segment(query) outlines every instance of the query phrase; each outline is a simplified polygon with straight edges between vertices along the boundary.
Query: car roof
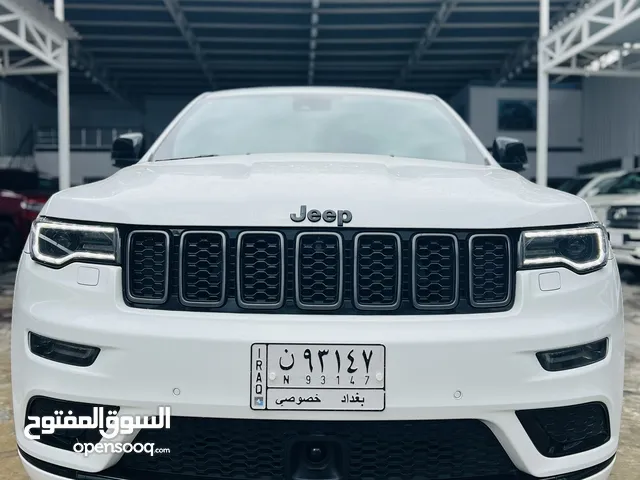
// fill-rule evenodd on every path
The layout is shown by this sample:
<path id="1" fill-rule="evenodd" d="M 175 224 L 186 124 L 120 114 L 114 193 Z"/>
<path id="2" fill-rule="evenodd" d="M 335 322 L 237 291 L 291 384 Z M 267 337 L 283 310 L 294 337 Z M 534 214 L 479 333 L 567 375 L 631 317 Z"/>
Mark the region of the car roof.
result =
<path id="1" fill-rule="evenodd" d="M 233 96 L 244 96 L 274 94 L 355 94 L 386 97 L 406 98 L 413 99 L 435 99 L 442 100 L 437 95 L 390 89 L 358 87 L 314 86 L 287 86 L 285 87 L 253 87 L 224 90 L 204 93 L 203 96 L 208 99 Z"/>

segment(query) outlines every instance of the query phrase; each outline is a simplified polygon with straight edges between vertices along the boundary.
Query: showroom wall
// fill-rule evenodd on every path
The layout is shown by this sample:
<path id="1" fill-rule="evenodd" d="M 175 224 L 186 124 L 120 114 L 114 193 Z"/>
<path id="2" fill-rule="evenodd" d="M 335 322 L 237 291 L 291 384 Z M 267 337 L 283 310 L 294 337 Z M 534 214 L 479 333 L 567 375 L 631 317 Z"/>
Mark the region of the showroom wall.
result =
<path id="1" fill-rule="evenodd" d="M 71 183 L 73 186 L 91 182 L 89 181 L 105 178 L 115 173 L 118 169 L 112 166 L 112 162 L 108 151 L 72 151 L 70 155 L 71 171 Z M 36 151 L 34 159 L 38 169 L 43 176 L 50 177 L 58 177 L 58 153 L 54 151 Z"/>
<path id="2" fill-rule="evenodd" d="M 494 138 L 498 136 L 505 136 L 517 138 L 523 141 L 527 147 L 530 164 L 529 168 L 523 175 L 531 179 L 535 174 L 535 164 L 537 93 L 535 88 L 500 88 L 477 86 L 471 86 L 468 95 L 468 123 L 486 147 L 490 147 Z M 550 90 L 549 113 L 549 177 L 567 177 L 574 176 L 579 165 L 584 162 L 582 131 L 582 94 L 580 90 L 564 88 L 554 88 Z"/>
<path id="3" fill-rule="evenodd" d="M 46 103 L 15 87 L 6 82 L 0 82 L 0 157 L 9 158 L 15 154 L 18 149 L 35 122 L 51 125 L 57 122 L 57 112 L 55 102 Z"/>
<path id="4" fill-rule="evenodd" d="M 486 146 L 490 148 L 493 138 L 499 135 L 511 136 L 522 139 L 529 149 L 530 168 L 522 174 L 531 179 L 535 174 L 535 126 L 536 90 L 532 88 L 497 88 L 482 86 L 472 86 L 464 89 L 450 100 L 451 105 L 470 125 Z M 145 99 L 145 110 L 144 114 L 107 96 L 72 96 L 71 116 L 72 128 L 126 127 L 143 129 L 156 135 L 160 133 L 171 120 L 193 97 L 149 97 Z M 550 177 L 567 177 L 575 175 L 577 166 L 584 162 L 582 139 L 582 118 L 583 102 L 581 90 L 555 88 L 550 91 L 550 112 L 549 171 Z M 88 152 L 74 151 L 72 158 L 72 183 L 82 183 L 86 177 L 102 177 L 116 171 L 111 165 L 108 152 Z M 53 176 L 57 175 L 57 155 L 54 151 L 37 152 L 36 163 L 43 173 Z M 33 115 L 41 126 L 56 126 L 55 108 L 52 113 Z M 515 110 L 531 110 L 530 114 L 515 119 L 504 112 Z"/>
<path id="5" fill-rule="evenodd" d="M 536 91 L 532 88 L 499 88 L 472 86 L 464 89 L 450 100 L 450 104 L 470 125 L 486 146 L 490 147 L 494 138 L 499 135 L 511 136 L 522 139 L 529 148 L 530 167 L 523 175 L 531 179 L 535 174 L 535 107 Z M 149 97 L 145 99 L 146 111 L 144 115 L 107 97 L 74 96 L 72 100 L 71 122 L 74 127 L 94 128 L 114 126 L 138 127 L 157 135 L 186 104 L 191 101 L 193 97 Z M 577 166 L 583 162 L 582 141 L 582 98 L 580 90 L 552 89 L 550 96 L 550 112 L 549 171 L 550 177 L 567 177 L 575 175 Z M 112 167 L 108 154 L 104 152 L 75 152 L 72 156 L 72 183 L 82 183 L 85 177 L 100 176 L 117 171 Z M 504 119 L 504 109 L 514 106 L 508 101 L 533 109 L 533 125 L 530 118 L 520 118 L 515 127 L 522 130 L 510 130 L 509 118 Z M 38 152 L 36 162 L 42 171 L 52 175 L 56 174 L 56 152 Z M 505 129 L 499 128 L 501 107 L 503 111 L 502 122 Z"/>
<path id="6" fill-rule="evenodd" d="M 98 151 L 92 151 L 91 146 L 82 150 L 75 148 L 71 154 L 71 181 L 73 185 L 82 184 L 92 179 L 103 178 L 115 173 L 117 169 L 113 167 L 108 149 L 110 129 L 124 127 L 136 130 L 142 129 L 154 135 L 159 135 L 169 122 L 191 101 L 193 97 L 146 97 L 144 114 L 107 96 L 71 96 L 71 118 L 72 130 L 85 129 L 87 139 L 95 138 L 95 131 L 99 129 L 103 130 L 103 140 L 105 147 Z M 58 176 L 57 151 L 40 150 L 35 152 L 35 163 L 42 174 L 46 176 Z M 40 127 L 55 128 L 55 117 L 52 123 L 40 124 Z M 72 131 L 72 141 L 78 138 L 78 131 Z"/>
<path id="7" fill-rule="evenodd" d="M 585 161 L 590 162 L 622 158 L 625 165 L 632 166 L 633 162 L 628 160 L 640 154 L 640 79 L 604 78 L 591 77 L 584 80 L 583 85 L 584 137 Z"/>

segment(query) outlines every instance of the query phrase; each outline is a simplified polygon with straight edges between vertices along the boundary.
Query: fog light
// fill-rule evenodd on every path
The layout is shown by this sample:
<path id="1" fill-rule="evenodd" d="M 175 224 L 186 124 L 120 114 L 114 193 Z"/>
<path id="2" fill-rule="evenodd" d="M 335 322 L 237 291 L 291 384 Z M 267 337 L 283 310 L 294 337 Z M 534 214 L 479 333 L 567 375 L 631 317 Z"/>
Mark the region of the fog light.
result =
<path id="1" fill-rule="evenodd" d="M 98 356 L 100 349 L 96 347 L 86 346 L 52 339 L 30 332 L 29 335 L 29 343 L 31 352 L 38 356 L 49 360 L 74 366 L 85 367 L 92 365 Z"/>
<path id="2" fill-rule="evenodd" d="M 548 371 L 562 371 L 586 366 L 602 360 L 607 356 L 607 339 L 603 339 L 595 342 L 583 345 L 542 352 L 537 353 L 537 357 L 542 367 Z"/>

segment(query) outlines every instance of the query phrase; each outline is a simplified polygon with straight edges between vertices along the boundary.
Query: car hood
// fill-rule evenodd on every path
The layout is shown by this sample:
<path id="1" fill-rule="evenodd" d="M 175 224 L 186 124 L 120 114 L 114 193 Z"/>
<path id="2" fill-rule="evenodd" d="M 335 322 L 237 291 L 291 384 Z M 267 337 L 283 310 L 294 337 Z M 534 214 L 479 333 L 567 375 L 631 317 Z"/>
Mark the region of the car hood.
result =
<path id="1" fill-rule="evenodd" d="M 337 222 L 294 223 L 289 216 L 300 212 L 301 205 L 306 205 L 308 210 L 349 210 L 353 217 L 348 227 L 427 228 L 500 228 L 572 224 L 592 221 L 595 217 L 586 203 L 578 197 L 536 185 L 516 173 L 497 167 L 377 156 L 322 154 L 276 154 L 217 157 L 201 159 L 140 163 L 122 170 L 102 181 L 65 190 L 54 195 L 42 211 L 43 215 L 57 218 L 141 225 L 204 226 L 315 226 L 320 227 L 335 226 Z"/>

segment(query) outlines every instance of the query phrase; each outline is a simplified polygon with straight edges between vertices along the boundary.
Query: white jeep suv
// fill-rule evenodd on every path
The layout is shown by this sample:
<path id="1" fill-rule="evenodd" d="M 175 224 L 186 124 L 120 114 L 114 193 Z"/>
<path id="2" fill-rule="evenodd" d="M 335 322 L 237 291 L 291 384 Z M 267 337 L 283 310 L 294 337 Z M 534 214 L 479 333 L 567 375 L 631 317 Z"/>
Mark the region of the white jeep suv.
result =
<path id="1" fill-rule="evenodd" d="M 112 154 L 118 165 L 132 164 L 105 180 L 59 192 L 43 208 L 21 258 L 14 296 L 12 347 L 12 381 L 17 442 L 23 463 L 31 479 L 134 480 L 346 480 L 465 480 L 605 480 L 613 468 L 620 430 L 624 358 L 623 313 L 619 274 L 603 227 L 583 199 L 533 184 L 517 173 L 527 161 L 523 144 L 503 137 L 494 141 L 493 157 L 452 109 L 436 97 L 412 93 L 364 89 L 299 87 L 247 89 L 204 94 L 189 104 L 146 151 L 143 134 L 130 134 L 115 141 Z"/>

